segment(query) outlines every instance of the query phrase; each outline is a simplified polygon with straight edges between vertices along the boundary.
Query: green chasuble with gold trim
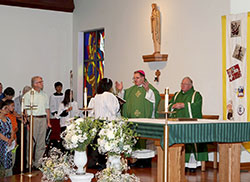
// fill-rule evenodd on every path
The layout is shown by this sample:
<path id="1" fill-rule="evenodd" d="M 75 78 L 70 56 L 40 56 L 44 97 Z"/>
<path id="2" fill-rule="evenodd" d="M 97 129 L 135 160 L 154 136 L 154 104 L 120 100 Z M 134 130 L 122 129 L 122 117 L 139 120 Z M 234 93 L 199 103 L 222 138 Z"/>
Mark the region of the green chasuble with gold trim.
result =
<path id="1" fill-rule="evenodd" d="M 152 118 L 153 110 L 153 103 L 148 100 L 145 98 L 146 94 L 146 90 L 141 86 L 137 86 L 135 85 L 127 89 L 125 89 L 124 98 L 126 101 L 122 108 L 122 114 L 124 117 L 131 118 Z M 157 89 L 156 89 L 150 84 L 149 83 L 149 88 L 154 92 L 155 98 L 155 108 L 154 115 L 156 119 L 158 116 L 157 110 L 161 98 L 159 93 Z"/>
<path id="2" fill-rule="evenodd" d="M 194 90 L 193 86 L 191 89 L 184 93 L 182 92 L 184 91 L 176 92 L 172 98 L 169 103 L 169 111 L 176 111 L 176 113 L 170 115 L 169 117 L 174 118 L 202 118 L 202 97 L 200 93 Z M 196 160 L 201 161 L 208 161 L 207 145 L 202 143 L 197 143 L 199 144 L 186 144 L 185 147 L 185 162 L 189 162 L 190 154 L 194 152 Z M 178 109 L 172 109 L 172 106 L 176 103 L 184 103 L 184 108 Z"/>

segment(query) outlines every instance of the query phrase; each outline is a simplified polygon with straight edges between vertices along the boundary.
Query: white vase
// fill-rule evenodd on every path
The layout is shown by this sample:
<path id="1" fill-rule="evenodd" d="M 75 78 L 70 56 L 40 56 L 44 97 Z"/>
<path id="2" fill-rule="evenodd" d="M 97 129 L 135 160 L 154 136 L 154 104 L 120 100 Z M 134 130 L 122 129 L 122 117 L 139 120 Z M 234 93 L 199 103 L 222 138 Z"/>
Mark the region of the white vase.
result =
<path id="1" fill-rule="evenodd" d="M 78 152 L 80 151 L 75 151 L 74 158 L 74 162 L 78 169 L 77 168 L 76 174 L 78 175 L 82 175 L 86 173 L 86 169 L 84 168 L 87 162 L 87 156 L 86 151 Z"/>
<path id="2" fill-rule="evenodd" d="M 95 175 L 91 173 L 87 173 L 83 175 L 74 175 L 76 174 L 69 175 L 69 177 L 71 180 L 71 182 L 91 182 L 94 176 Z"/>
<path id="3" fill-rule="evenodd" d="M 118 170 L 121 170 L 122 169 L 121 160 L 121 156 L 119 155 L 110 155 L 112 156 L 108 156 L 107 164 L 107 168 L 114 168 Z"/>

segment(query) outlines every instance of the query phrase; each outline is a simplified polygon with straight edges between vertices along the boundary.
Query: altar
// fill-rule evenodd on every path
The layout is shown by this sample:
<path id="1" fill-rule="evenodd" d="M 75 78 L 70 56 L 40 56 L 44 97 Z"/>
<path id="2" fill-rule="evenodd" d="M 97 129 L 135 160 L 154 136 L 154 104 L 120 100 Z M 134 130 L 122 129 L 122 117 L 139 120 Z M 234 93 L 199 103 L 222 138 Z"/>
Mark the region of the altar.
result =
<path id="1" fill-rule="evenodd" d="M 250 122 L 242 121 L 224 121 L 212 120 L 198 119 L 198 121 L 167 121 L 164 119 L 152 119 L 140 118 L 136 119 L 134 118 L 128 120 L 133 122 L 137 125 L 136 130 L 140 137 L 147 138 L 155 140 L 158 155 L 157 164 L 157 182 L 181 182 L 185 181 L 185 148 L 184 144 L 191 143 L 204 143 L 217 142 L 219 146 L 219 155 L 220 159 L 219 172 L 219 182 L 240 182 L 240 147 L 242 142 L 250 141 Z"/>

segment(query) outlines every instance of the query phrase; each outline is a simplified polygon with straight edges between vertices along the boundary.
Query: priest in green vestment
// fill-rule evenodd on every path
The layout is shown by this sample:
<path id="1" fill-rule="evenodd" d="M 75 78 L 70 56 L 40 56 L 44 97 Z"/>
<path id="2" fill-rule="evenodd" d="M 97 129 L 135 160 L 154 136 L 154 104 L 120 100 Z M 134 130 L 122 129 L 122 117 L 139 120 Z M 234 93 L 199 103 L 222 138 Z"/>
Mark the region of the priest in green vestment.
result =
<path id="1" fill-rule="evenodd" d="M 122 110 L 122 114 L 124 117 L 131 118 L 157 118 L 158 116 L 157 109 L 161 98 L 158 90 L 155 88 L 146 80 L 144 71 L 140 70 L 134 72 L 134 76 L 133 78 L 134 82 L 133 86 L 129 88 L 124 90 L 122 82 L 120 83 L 116 82 L 116 87 L 119 92 L 119 96 L 120 96 L 126 100 L 126 102 L 123 106 Z"/>
<path id="2" fill-rule="evenodd" d="M 202 118 L 202 98 L 201 94 L 197 91 L 194 90 L 193 86 L 193 82 L 189 77 L 185 77 L 182 81 L 181 86 L 181 91 L 175 93 L 171 100 L 170 100 L 168 108 L 169 108 L 169 111 L 174 111 L 177 113 L 170 114 L 171 119 L 172 118 Z M 201 165 L 201 161 L 207 161 L 208 159 L 207 146 L 208 145 L 200 143 L 198 144 L 186 144 L 185 147 L 185 157 L 186 167 L 191 168 L 195 168 Z M 195 160 L 193 160 L 191 155 L 193 152 Z"/>
<path id="3" fill-rule="evenodd" d="M 119 92 L 119 96 L 125 100 L 126 100 L 126 102 L 122 107 L 122 116 L 129 118 L 157 118 L 158 116 L 157 110 L 161 98 L 158 90 L 151 85 L 146 79 L 145 77 L 145 73 L 143 70 L 139 70 L 134 72 L 134 78 L 133 76 L 134 85 L 131 87 L 127 89 L 123 89 L 123 85 L 122 81 L 121 83 L 116 82 L 116 88 Z M 139 143 L 140 148 L 144 148 L 146 147 L 146 143 L 141 140 Z"/>

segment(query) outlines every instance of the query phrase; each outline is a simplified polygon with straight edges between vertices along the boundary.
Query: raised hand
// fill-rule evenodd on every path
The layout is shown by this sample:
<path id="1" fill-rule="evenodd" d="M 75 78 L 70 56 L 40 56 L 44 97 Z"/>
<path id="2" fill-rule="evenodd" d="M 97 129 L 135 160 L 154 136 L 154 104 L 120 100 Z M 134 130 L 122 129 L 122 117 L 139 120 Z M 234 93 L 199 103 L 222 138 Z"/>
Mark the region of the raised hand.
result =
<path id="1" fill-rule="evenodd" d="M 149 82 L 146 81 L 142 83 L 142 85 L 147 92 L 149 89 Z"/>
<path id="2" fill-rule="evenodd" d="M 120 82 L 120 83 L 116 81 L 115 84 L 116 89 L 120 92 L 121 90 L 122 92 L 123 86 L 123 82 Z"/>

